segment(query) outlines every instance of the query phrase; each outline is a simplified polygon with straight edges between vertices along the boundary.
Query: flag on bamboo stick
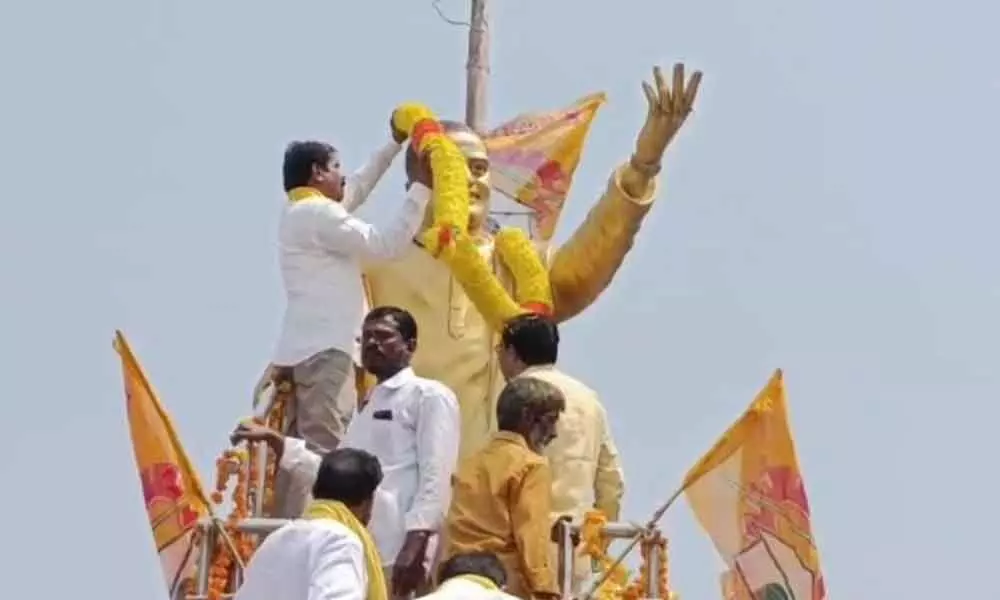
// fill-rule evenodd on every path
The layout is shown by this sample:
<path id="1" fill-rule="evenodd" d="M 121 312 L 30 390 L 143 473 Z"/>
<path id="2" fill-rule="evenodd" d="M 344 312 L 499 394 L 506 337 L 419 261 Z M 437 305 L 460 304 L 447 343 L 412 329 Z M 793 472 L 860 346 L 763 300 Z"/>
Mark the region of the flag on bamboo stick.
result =
<path id="1" fill-rule="evenodd" d="M 723 577 L 723 598 L 735 600 L 826 600 L 826 592 L 811 526 L 809 506 L 789 424 L 782 372 L 778 369 L 744 414 L 687 474 L 683 487 L 692 510 L 730 569 Z"/>
<path id="2" fill-rule="evenodd" d="M 531 231 L 532 237 L 544 242 L 551 239 L 567 197 L 592 122 L 606 98 L 602 92 L 584 97 L 568 107 L 553 111 L 522 114 L 496 128 L 485 136 L 491 167 L 491 184 L 494 189 L 532 211 Z"/>
<path id="3" fill-rule="evenodd" d="M 122 333 L 117 330 L 114 345 L 121 358 L 128 418 L 135 456 L 151 530 L 171 598 L 182 581 L 192 574 L 197 558 L 196 524 L 199 518 L 209 515 L 209 504 L 199 480 L 166 412 Z"/>

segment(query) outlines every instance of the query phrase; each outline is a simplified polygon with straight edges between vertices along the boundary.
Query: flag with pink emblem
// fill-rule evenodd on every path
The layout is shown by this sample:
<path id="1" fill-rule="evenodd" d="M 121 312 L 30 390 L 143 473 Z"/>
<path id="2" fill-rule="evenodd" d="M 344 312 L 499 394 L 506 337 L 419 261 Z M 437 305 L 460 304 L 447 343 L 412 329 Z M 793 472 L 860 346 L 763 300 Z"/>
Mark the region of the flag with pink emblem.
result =
<path id="1" fill-rule="evenodd" d="M 723 579 L 723 597 L 735 600 L 826 600 L 826 590 L 812 529 L 810 510 L 788 419 L 786 396 L 782 374 L 779 369 L 746 412 L 687 474 L 683 487 L 693 512 L 729 568 Z"/>
<path id="2" fill-rule="evenodd" d="M 186 579 L 192 576 L 197 559 L 196 525 L 199 519 L 209 514 L 209 503 L 199 479 L 176 433 L 171 421 L 122 333 L 116 332 L 114 346 L 121 358 L 125 389 L 128 421 L 148 519 L 171 598 Z"/>
<path id="3" fill-rule="evenodd" d="M 533 238 L 544 242 L 551 239 L 567 197 L 589 130 L 598 110 L 606 100 L 602 92 L 582 98 L 568 107 L 551 112 L 522 114 L 496 128 L 485 136 L 491 167 L 491 186 L 497 191 L 514 200 L 532 211 L 531 233 Z"/>

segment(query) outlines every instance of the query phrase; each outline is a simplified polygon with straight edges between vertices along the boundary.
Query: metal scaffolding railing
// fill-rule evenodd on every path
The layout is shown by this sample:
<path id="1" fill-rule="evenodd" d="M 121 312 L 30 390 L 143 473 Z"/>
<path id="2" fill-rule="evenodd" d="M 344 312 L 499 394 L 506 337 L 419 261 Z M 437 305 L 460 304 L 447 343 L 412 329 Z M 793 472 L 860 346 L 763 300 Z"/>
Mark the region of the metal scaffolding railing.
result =
<path id="1" fill-rule="evenodd" d="M 219 523 L 210 519 L 203 519 L 198 524 L 201 534 L 201 552 L 199 558 L 197 583 L 193 595 L 186 595 L 179 591 L 174 600 L 205 600 L 208 596 L 212 549 L 217 544 Z M 580 534 L 580 524 L 569 524 L 561 528 L 558 546 L 559 554 L 558 569 L 562 599 L 569 600 L 573 597 L 573 577 L 576 555 L 573 537 Z M 285 519 L 254 517 L 237 522 L 233 527 L 238 531 L 254 535 L 265 535 L 279 528 L 289 521 Z M 614 540 L 632 540 L 651 533 L 657 534 L 630 523 L 613 522 L 604 525 L 604 536 Z M 649 576 L 647 583 L 646 598 L 652 599 L 665 598 L 666 590 L 660 590 L 658 578 Z M 648 558 L 649 572 L 656 573 L 659 563 L 666 558 L 659 556 L 659 548 L 653 547 Z M 238 566 L 235 566 L 235 580 L 237 587 L 242 581 L 242 573 Z"/>

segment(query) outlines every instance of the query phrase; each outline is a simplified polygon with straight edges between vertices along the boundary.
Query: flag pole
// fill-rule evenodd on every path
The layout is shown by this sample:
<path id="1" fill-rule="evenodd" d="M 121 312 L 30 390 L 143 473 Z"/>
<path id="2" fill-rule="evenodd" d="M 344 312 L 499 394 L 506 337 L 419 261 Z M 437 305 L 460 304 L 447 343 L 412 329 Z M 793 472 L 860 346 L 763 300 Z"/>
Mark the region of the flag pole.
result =
<path id="1" fill-rule="evenodd" d="M 471 16 L 469 24 L 466 93 L 466 124 L 480 134 L 486 131 L 488 113 L 488 81 L 490 69 L 489 64 L 490 29 L 489 0 L 471 0 Z"/>

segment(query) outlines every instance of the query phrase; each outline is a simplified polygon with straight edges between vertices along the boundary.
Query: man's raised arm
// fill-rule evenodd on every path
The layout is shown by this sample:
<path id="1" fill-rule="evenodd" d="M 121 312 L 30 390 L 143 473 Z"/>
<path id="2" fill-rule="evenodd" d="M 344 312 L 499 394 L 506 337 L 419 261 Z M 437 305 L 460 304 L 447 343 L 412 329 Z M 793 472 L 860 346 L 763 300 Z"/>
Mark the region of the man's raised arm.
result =
<path id="1" fill-rule="evenodd" d="M 322 207 L 324 219 L 319 225 L 317 233 L 320 241 L 329 251 L 356 258 L 366 263 L 391 260 L 399 255 L 404 249 L 408 248 L 423 219 L 425 209 L 431 197 L 431 191 L 423 185 L 415 184 L 408 189 L 406 200 L 385 228 L 377 227 L 350 214 L 340 204 L 330 203 Z"/>
<path id="2" fill-rule="evenodd" d="M 396 129 L 393 123 L 394 119 L 390 115 L 390 132 L 392 140 L 377 151 L 366 164 L 347 178 L 342 204 L 348 212 L 352 212 L 360 208 L 370 195 L 378 181 L 382 178 L 408 137 L 406 133 Z"/>
<path id="3" fill-rule="evenodd" d="M 395 141 L 391 141 L 378 150 L 365 165 L 347 177 L 342 204 L 348 212 L 353 212 L 364 204 L 379 181 L 384 175 L 401 149 L 401 144 Z"/>

